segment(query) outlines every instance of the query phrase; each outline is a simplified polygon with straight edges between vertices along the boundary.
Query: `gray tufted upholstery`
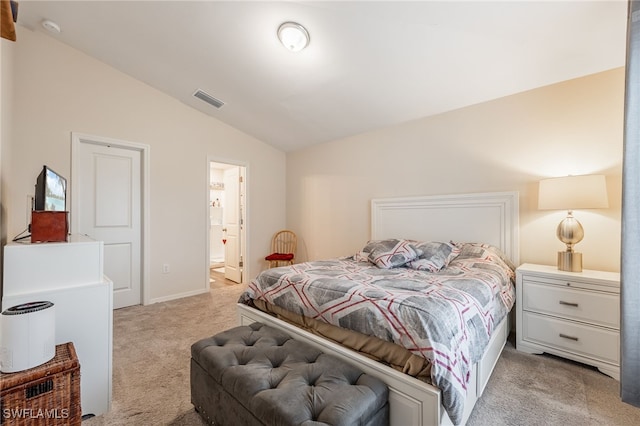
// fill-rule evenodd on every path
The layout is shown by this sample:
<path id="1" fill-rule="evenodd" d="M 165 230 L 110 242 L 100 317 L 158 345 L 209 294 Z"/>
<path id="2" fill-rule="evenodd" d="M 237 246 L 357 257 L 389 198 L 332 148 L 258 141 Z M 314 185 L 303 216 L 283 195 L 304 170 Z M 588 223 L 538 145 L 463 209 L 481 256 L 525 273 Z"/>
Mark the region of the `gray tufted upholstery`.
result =
<path id="1" fill-rule="evenodd" d="M 284 333 L 260 323 L 255 323 L 248 326 L 236 327 L 209 338 L 201 340 L 192 345 L 191 376 L 191 400 L 200 414 L 212 424 L 234 425 L 388 425 L 388 390 L 385 384 L 332 356 L 323 353 L 307 344 L 293 339 Z"/>

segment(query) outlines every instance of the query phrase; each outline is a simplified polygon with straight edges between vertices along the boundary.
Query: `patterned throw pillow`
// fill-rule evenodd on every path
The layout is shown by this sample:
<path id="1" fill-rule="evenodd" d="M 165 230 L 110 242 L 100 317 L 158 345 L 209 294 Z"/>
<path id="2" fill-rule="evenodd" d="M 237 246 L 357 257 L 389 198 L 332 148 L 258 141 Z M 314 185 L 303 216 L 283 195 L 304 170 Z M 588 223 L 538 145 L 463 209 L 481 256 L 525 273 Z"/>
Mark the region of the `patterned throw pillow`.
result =
<path id="1" fill-rule="evenodd" d="M 433 272 L 437 272 L 448 265 L 450 261 L 457 257 L 460 252 L 460 248 L 450 243 L 436 242 L 413 242 L 417 250 L 422 251 L 422 254 L 415 260 L 408 262 L 406 266 L 416 270 L 421 270 Z"/>
<path id="2" fill-rule="evenodd" d="M 498 248 L 492 245 L 484 243 L 478 243 L 454 242 L 453 244 L 460 249 L 459 259 L 472 258 L 484 258 L 491 257 L 498 258 L 504 262 L 510 269 L 515 270 L 516 268 L 508 257 Z"/>
<path id="3" fill-rule="evenodd" d="M 353 260 L 356 262 L 370 262 L 369 257 L 369 253 L 368 253 L 363 250 L 358 252 L 353 256 Z"/>
<path id="4" fill-rule="evenodd" d="M 371 241 L 367 243 L 362 252 L 368 253 L 369 260 L 380 268 L 387 269 L 398 267 L 403 265 L 412 260 L 416 259 L 421 253 L 412 246 L 409 241 L 398 239 L 389 239 L 387 240 L 381 240 Z"/>

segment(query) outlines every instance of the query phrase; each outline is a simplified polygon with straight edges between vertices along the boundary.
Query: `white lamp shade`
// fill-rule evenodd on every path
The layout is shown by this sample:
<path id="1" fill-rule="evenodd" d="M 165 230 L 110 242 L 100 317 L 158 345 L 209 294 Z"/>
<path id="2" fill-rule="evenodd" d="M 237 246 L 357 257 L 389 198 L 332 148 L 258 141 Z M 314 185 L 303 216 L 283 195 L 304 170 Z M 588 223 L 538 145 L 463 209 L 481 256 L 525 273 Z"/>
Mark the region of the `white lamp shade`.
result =
<path id="1" fill-rule="evenodd" d="M 604 175 L 580 175 L 546 179 L 539 181 L 539 187 L 538 208 L 542 210 L 566 210 L 583 209 L 608 208 L 608 200 L 606 186 L 606 180 Z"/>

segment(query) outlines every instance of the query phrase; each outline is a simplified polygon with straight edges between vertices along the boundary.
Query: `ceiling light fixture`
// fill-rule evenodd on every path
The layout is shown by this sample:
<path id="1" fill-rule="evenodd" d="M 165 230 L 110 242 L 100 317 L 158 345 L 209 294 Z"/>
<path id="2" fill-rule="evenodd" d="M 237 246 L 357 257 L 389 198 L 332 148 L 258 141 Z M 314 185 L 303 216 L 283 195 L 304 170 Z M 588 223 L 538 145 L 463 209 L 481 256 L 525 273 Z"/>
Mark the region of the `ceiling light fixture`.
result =
<path id="1" fill-rule="evenodd" d="M 277 32 L 279 39 L 284 46 L 291 51 L 297 52 L 305 48 L 309 43 L 310 39 L 308 31 L 300 24 L 293 22 L 286 22 L 281 24 Z"/>

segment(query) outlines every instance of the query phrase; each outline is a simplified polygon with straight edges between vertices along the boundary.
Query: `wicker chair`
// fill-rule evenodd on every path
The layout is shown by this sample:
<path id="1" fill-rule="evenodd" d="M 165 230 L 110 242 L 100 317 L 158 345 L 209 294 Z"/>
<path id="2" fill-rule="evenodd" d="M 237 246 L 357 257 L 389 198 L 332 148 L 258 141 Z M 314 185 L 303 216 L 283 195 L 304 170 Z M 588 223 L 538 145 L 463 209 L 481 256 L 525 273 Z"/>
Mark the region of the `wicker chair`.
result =
<path id="1" fill-rule="evenodd" d="M 294 263 L 294 259 L 297 246 L 297 237 L 295 233 L 289 230 L 281 230 L 274 235 L 272 239 L 271 254 L 265 257 L 265 260 L 269 262 L 269 268 L 281 266 L 281 264 L 286 265 L 291 265 Z"/>

